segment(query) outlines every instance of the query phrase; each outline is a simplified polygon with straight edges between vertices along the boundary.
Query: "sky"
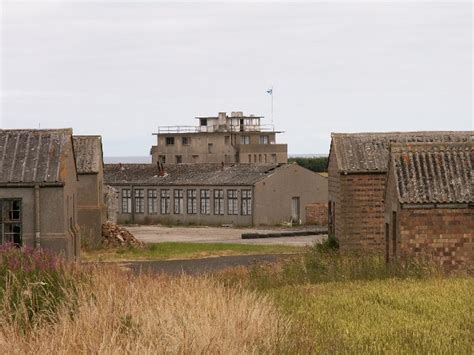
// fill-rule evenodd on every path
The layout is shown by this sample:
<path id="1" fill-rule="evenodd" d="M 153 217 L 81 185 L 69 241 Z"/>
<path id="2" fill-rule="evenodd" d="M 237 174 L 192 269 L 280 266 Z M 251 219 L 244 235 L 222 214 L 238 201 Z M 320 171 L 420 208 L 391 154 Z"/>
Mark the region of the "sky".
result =
<path id="1" fill-rule="evenodd" d="M 0 1 L 0 61 L 0 128 L 51 128 L 72 127 L 75 134 L 101 134 L 106 156 L 147 156 L 155 138 L 152 134 L 161 125 L 195 125 L 195 116 L 211 116 L 223 111 L 236 111 L 265 116 L 263 123 L 271 123 L 271 98 L 265 91 L 273 85 L 274 123 L 277 129 L 286 132 L 279 137 L 280 143 L 288 143 L 289 154 L 328 153 L 331 132 L 401 131 L 426 130 L 473 130 L 473 27 L 471 2 L 392 1 L 388 2 L 221 2 L 99 1 Z"/>

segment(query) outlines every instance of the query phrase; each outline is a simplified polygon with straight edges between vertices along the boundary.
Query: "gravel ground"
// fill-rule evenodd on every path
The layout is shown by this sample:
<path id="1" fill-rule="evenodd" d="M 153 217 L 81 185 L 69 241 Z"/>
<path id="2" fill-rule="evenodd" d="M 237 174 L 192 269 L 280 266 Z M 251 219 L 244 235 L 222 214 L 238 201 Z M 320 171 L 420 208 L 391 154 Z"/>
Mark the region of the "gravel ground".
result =
<path id="1" fill-rule="evenodd" d="M 122 267 L 130 269 L 135 273 L 145 272 L 146 273 L 165 273 L 171 275 L 177 275 L 182 273 L 192 275 L 196 275 L 213 272 L 236 266 L 248 266 L 254 263 L 263 262 L 275 262 L 282 258 L 288 257 L 289 255 L 280 254 L 278 255 L 255 255 L 227 256 L 198 259 L 159 261 L 139 261 L 119 263 Z"/>
<path id="2" fill-rule="evenodd" d="M 292 237 L 268 238 L 260 239 L 251 239 L 245 240 L 241 239 L 241 233 L 251 233 L 256 232 L 265 233 L 282 231 L 301 230 L 312 229 L 310 228 L 280 229 L 260 229 L 238 228 L 216 227 L 171 227 L 153 225 L 149 226 L 125 226 L 136 238 L 146 243 L 173 242 L 188 242 L 211 243 L 227 243 L 250 244 L 276 244 L 300 246 L 311 245 L 316 242 L 320 242 L 326 238 L 326 235 L 320 235 Z"/>

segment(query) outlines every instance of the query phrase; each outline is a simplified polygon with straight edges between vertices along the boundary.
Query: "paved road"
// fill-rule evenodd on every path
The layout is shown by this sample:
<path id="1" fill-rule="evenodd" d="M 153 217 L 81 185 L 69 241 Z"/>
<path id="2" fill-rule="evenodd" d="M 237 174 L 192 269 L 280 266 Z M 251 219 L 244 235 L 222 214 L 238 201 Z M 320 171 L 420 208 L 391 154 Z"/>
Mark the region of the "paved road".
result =
<path id="1" fill-rule="evenodd" d="M 265 233 L 281 231 L 300 230 L 303 228 L 287 229 L 276 228 L 260 229 L 238 228 L 214 227 L 169 227 L 156 225 L 146 226 L 141 226 L 125 226 L 138 239 L 147 243 L 172 242 L 188 242 L 211 243 L 227 243 L 250 244 L 261 244 L 265 245 L 272 244 L 278 244 L 300 246 L 311 245 L 317 242 L 321 242 L 327 236 L 323 235 L 313 236 L 289 237 L 256 239 L 241 240 L 241 233 L 251 233 L 256 232 Z M 312 229 L 307 227 L 303 229 Z"/>
<path id="2" fill-rule="evenodd" d="M 131 269 L 135 273 L 145 272 L 164 273 L 174 275 L 183 273 L 193 275 L 202 274 L 222 270 L 226 268 L 238 266 L 248 266 L 260 262 L 275 262 L 282 258 L 288 257 L 292 254 L 286 254 L 270 255 L 253 255 L 231 256 L 227 256 L 199 259 L 178 260 L 158 261 L 138 261 L 119 263 L 122 267 Z"/>

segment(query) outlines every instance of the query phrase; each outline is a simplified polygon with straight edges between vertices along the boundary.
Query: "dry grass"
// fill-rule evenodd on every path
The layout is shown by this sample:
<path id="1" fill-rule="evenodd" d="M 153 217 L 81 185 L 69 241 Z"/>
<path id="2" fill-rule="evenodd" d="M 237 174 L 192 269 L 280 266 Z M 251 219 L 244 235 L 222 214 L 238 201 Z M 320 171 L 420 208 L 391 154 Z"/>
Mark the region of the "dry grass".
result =
<path id="1" fill-rule="evenodd" d="M 278 313 L 269 298 L 238 288 L 228 288 L 209 278 L 194 278 L 183 276 L 176 278 L 142 276 L 134 276 L 112 268 L 92 271 L 92 282 L 83 286 L 79 292 L 79 306 L 73 317 L 66 311 L 60 312 L 57 323 L 40 325 L 24 336 L 13 323 L 9 325 L 0 318 L 0 352 L 18 354 L 31 353 L 132 353 L 136 354 L 155 353 L 277 353 L 285 340 L 290 328 L 290 322 Z"/>

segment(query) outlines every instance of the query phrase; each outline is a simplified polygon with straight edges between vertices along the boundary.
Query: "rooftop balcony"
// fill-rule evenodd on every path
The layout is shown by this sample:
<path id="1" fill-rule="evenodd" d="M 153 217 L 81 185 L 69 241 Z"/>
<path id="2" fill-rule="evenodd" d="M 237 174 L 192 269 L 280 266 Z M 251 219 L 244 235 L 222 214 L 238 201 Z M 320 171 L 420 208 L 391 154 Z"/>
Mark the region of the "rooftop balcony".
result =
<path id="1" fill-rule="evenodd" d="M 281 133 L 281 131 L 275 131 L 275 128 L 273 124 L 267 124 L 263 125 L 218 125 L 196 126 L 158 126 L 158 133 L 154 134 L 165 134 L 188 133 L 201 133 L 224 132 L 236 133 L 241 132 L 270 132 Z"/>

